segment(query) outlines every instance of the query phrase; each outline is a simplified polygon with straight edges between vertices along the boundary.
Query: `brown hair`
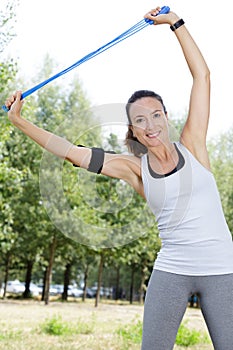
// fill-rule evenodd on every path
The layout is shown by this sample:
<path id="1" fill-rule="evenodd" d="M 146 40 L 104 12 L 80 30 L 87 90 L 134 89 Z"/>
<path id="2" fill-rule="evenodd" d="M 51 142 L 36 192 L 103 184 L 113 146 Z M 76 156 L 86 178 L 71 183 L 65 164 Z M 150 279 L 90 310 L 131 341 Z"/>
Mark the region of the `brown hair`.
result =
<path id="1" fill-rule="evenodd" d="M 129 151 L 135 155 L 135 156 L 140 157 L 144 154 L 147 153 L 147 149 L 144 145 L 139 142 L 137 138 L 133 136 L 132 128 L 132 124 L 130 116 L 130 108 L 131 104 L 140 99 L 144 97 L 152 97 L 159 101 L 162 104 L 165 114 L 167 114 L 167 111 L 162 99 L 161 96 L 152 91 L 148 90 L 139 90 L 135 92 L 134 92 L 129 99 L 126 105 L 126 110 L 128 121 L 128 130 L 126 134 L 125 143 L 125 144 L 128 148 Z"/>

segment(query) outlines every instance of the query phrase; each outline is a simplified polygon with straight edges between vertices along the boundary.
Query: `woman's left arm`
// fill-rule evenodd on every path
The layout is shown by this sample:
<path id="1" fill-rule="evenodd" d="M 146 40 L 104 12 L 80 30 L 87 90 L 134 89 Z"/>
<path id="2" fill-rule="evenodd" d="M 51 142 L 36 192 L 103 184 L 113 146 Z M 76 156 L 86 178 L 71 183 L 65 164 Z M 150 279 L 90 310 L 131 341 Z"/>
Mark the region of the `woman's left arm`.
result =
<path id="1" fill-rule="evenodd" d="M 145 15 L 146 18 L 153 20 L 155 25 L 163 24 L 166 23 L 173 26 L 177 22 L 181 24 L 174 32 L 179 42 L 193 79 L 192 89 L 191 90 L 187 120 L 183 129 L 180 140 L 191 152 L 205 167 L 210 168 L 209 160 L 206 145 L 206 138 L 209 120 L 210 104 L 210 71 L 197 45 L 190 34 L 178 15 L 171 11 L 167 14 L 156 16 L 159 12 L 160 8 L 158 6 L 156 9 L 152 10 Z"/>
<path id="2" fill-rule="evenodd" d="M 179 42 L 193 79 L 193 82 L 190 97 L 188 115 L 181 136 L 181 141 L 193 154 L 205 167 L 210 168 L 209 158 L 206 146 L 206 138 L 207 134 L 210 110 L 210 71 L 197 45 L 185 26 L 185 24 L 174 31 Z"/>

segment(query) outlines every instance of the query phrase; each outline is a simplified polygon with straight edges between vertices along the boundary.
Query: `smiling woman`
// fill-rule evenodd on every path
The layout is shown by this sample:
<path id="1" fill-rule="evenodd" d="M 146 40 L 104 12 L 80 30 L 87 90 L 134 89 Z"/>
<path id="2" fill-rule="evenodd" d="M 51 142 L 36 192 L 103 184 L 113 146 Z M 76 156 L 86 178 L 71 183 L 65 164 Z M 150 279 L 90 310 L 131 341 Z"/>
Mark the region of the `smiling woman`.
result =
<path id="1" fill-rule="evenodd" d="M 160 134 L 165 128 L 167 137 L 168 135 L 167 110 L 160 95 L 156 94 L 155 92 L 146 90 L 140 90 L 142 91 L 137 91 L 130 97 L 126 106 L 126 109 L 128 121 L 128 130 L 125 142 L 131 152 L 136 156 L 140 156 L 147 152 L 147 147 L 150 144 L 144 144 L 144 140 L 146 142 L 157 141 Z M 140 137 L 146 136 L 140 143 Z"/>
<path id="2" fill-rule="evenodd" d="M 129 123 L 126 143 L 133 154 L 112 154 L 100 149 L 76 146 L 67 140 L 39 127 L 22 118 L 21 113 L 23 104 L 21 91 L 17 91 L 6 100 L 6 107 L 9 108 L 8 117 L 15 126 L 42 147 L 59 157 L 85 169 L 125 181 L 146 200 L 157 221 L 162 247 L 156 259 L 146 294 L 143 328 L 142 350 L 167 350 L 173 348 L 177 332 L 187 306 L 189 298 L 193 293 L 198 294 L 203 314 L 207 324 L 215 350 L 228 350 L 233 348 L 233 334 L 231 329 L 233 322 L 233 246 L 232 237 L 224 216 L 218 191 L 214 177 L 210 170 L 210 165 L 206 142 L 209 119 L 210 103 L 210 71 L 203 56 L 181 18 L 174 11 L 156 16 L 162 8 L 158 7 L 146 13 L 145 18 L 154 22 L 155 27 L 162 25 L 168 28 L 171 35 L 176 38 L 180 46 L 190 73 L 192 84 L 189 94 L 189 107 L 186 121 L 178 142 L 174 142 L 170 139 L 168 129 L 168 114 L 160 96 L 148 90 L 139 90 L 129 100 L 126 107 L 128 115 Z M 166 86 L 173 86 L 173 80 Z M 154 63 L 150 70 L 155 70 Z"/>

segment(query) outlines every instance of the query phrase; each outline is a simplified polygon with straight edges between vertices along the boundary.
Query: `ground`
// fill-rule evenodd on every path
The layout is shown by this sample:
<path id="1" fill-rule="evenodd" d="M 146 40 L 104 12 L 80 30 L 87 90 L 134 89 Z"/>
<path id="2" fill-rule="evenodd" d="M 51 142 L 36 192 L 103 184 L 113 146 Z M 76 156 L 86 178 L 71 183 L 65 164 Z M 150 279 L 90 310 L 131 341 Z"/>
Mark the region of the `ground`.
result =
<path id="1" fill-rule="evenodd" d="M 41 350 L 46 348 L 48 350 L 58 349 L 63 350 L 104 350 L 140 350 L 140 344 L 134 344 L 126 349 L 123 344 L 116 335 L 116 330 L 138 320 L 142 320 L 143 310 L 143 306 L 135 304 L 133 305 L 110 302 L 101 302 L 97 308 L 94 305 L 94 300 L 89 300 L 85 303 L 75 301 L 67 303 L 57 302 L 50 302 L 49 306 L 39 301 L 24 301 L 0 300 L 0 350 Z M 78 322 L 81 322 L 92 327 L 90 334 L 80 334 L 67 337 L 49 336 L 41 333 L 41 325 L 46 319 L 50 319 L 55 316 L 59 316 L 67 324 L 71 325 Z M 188 328 L 193 328 L 208 333 L 207 329 L 200 310 L 196 308 L 187 308 L 184 318 L 187 322 Z M 187 348 L 175 346 L 174 350 L 213 350 L 213 346 L 209 344 Z"/>

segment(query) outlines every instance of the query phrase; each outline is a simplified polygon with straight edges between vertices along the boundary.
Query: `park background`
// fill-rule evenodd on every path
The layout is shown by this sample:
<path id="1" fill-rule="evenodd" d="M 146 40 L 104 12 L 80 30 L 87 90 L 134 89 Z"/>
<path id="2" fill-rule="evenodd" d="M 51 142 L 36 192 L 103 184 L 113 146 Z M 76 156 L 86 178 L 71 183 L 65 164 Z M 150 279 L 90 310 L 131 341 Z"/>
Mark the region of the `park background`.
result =
<path id="1" fill-rule="evenodd" d="M 116 180 L 92 175 L 92 187 L 85 181 L 83 172 L 69 164 L 62 164 L 62 171 L 52 156 L 43 163 L 44 155 L 41 149 L 10 125 L 5 114 L 1 109 L 0 198 L 0 257 L 1 321 L 3 326 L 0 335 L 0 348 L 19 349 L 27 339 L 28 349 L 41 349 L 32 339 L 32 333 L 38 339 L 44 329 L 31 321 L 31 327 L 22 321 L 29 313 L 50 330 L 47 334 L 54 336 L 54 327 L 63 339 L 50 345 L 52 350 L 64 341 L 63 348 L 69 350 L 69 341 L 81 333 L 81 338 L 73 344 L 73 348 L 86 348 L 139 349 L 142 311 L 146 287 L 160 243 L 156 226 L 149 220 L 148 229 L 135 236 L 135 224 L 139 229 L 138 216 L 139 208 L 144 208 L 144 202 L 124 184 Z M 190 79 L 188 72 L 179 67 L 185 64 L 170 32 L 160 28 L 152 40 L 150 27 L 120 45 L 107 54 L 95 59 L 89 64 L 44 88 L 28 98 L 24 107 L 24 114 L 26 118 L 51 131 L 58 130 L 61 135 L 87 146 L 102 146 L 109 151 L 124 152 L 122 130 L 114 118 L 103 129 L 97 121 L 95 112 L 121 107 L 131 93 L 142 85 L 153 89 L 158 88 L 169 104 L 169 112 L 173 130 L 178 134 L 182 127 L 187 109 Z M 130 10 L 120 1 L 114 11 L 103 2 L 86 2 L 78 9 L 74 2 L 67 2 L 65 7 L 53 2 L 36 3 L 14 0 L 1 3 L 0 66 L 0 99 L 2 103 L 9 94 L 17 88 L 25 90 L 80 58 L 80 51 L 84 54 L 102 45 L 142 18 L 141 14 L 149 9 L 141 2 L 129 1 Z M 196 1 L 190 8 L 177 1 L 177 7 L 189 22 L 214 70 L 210 132 L 208 138 L 212 169 L 217 181 L 227 222 L 233 233 L 233 156 L 233 130 L 228 106 L 230 99 L 227 80 L 231 77 L 228 62 L 230 55 L 226 39 L 229 31 L 219 41 L 219 33 L 215 32 L 215 52 L 211 51 L 210 37 L 217 28 L 203 26 L 200 34 L 196 28 L 206 21 L 206 13 L 211 24 L 217 13 L 209 1 L 199 7 Z M 95 310 L 102 310 L 108 304 L 104 318 L 119 315 L 121 326 L 117 324 L 116 329 L 120 338 L 108 339 L 111 343 L 102 343 L 107 334 L 116 334 L 107 327 L 100 343 L 95 335 L 98 315 Z M 58 212 L 51 214 L 44 204 L 41 194 L 41 178 L 45 192 L 57 187 L 56 178 L 62 175 L 63 195 Z M 6 291 L 7 282 L 14 280 L 20 280 L 24 286 L 23 293 L 11 294 Z M 80 225 L 74 238 L 67 215 L 80 218 L 85 225 Z M 32 282 L 41 288 L 38 296 L 32 295 Z M 148 66 L 152 55 L 156 58 L 154 72 Z M 73 333 L 66 330 L 69 320 L 65 315 L 70 316 L 70 327 L 75 322 Z M 56 195 L 50 199 L 54 207 L 60 200 Z M 161 53 L 150 53 L 158 43 Z M 70 203 L 68 212 L 62 202 L 64 198 Z M 175 53 L 182 64 L 173 62 Z M 78 319 L 83 326 L 81 332 L 76 323 Z M 82 15 L 88 13 L 92 16 L 87 25 L 87 17 Z M 59 293 L 53 292 L 55 285 L 61 289 Z M 72 18 L 74 5 L 77 22 Z M 139 218 L 143 227 L 147 218 Z M 68 223 L 64 226 L 59 226 L 58 220 Z M 77 318 L 71 323 L 71 314 L 75 314 Z M 174 85 L 167 81 L 167 76 L 172 78 Z M 73 287 L 78 296 L 69 292 Z M 63 305 L 70 305 L 70 313 Z M 108 8 L 109 17 L 102 9 Z M 191 319 L 201 315 L 193 313 Z M 51 19 L 58 21 L 51 26 Z M 85 304 L 88 311 L 82 313 Z M 42 342 L 51 342 L 46 337 Z M 93 192 L 97 199 L 93 203 Z M 51 44 L 56 41 L 57 49 Z M 124 324 L 123 317 L 130 323 Z M 84 336 L 91 339 L 89 344 Z M 158 67 L 163 67 L 163 75 Z M 136 340 L 129 337 L 135 334 Z M 148 2 L 150 9 L 154 5 Z M 15 318 L 17 325 L 11 322 Z M 68 48 L 73 47 L 72 54 Z M 222 26 L 228 25 L 226 20 Z"/>

